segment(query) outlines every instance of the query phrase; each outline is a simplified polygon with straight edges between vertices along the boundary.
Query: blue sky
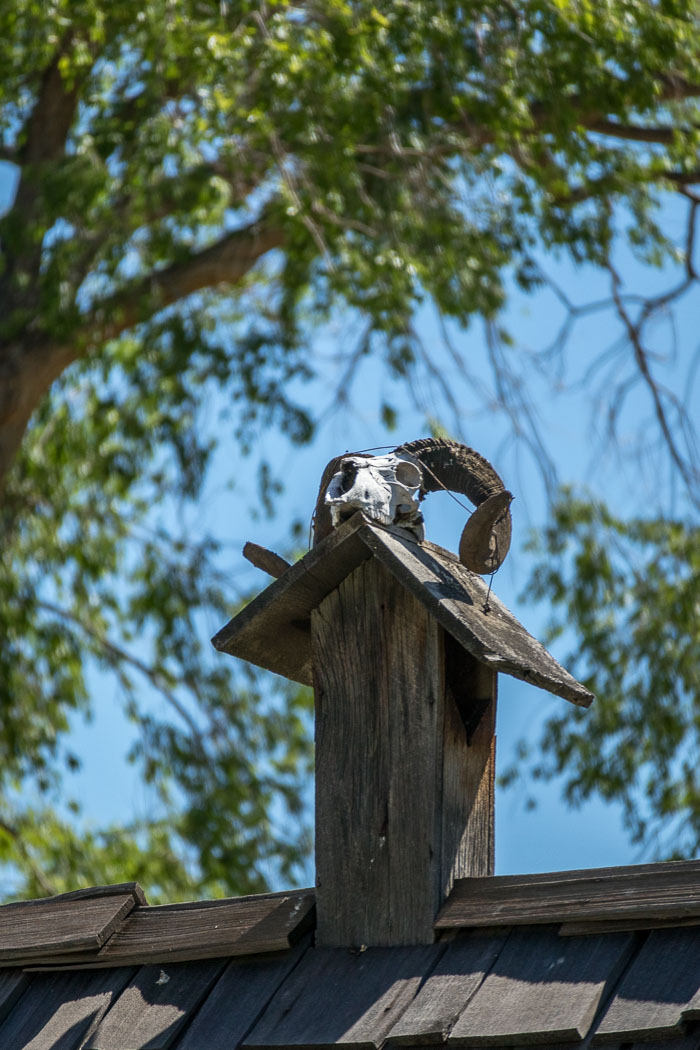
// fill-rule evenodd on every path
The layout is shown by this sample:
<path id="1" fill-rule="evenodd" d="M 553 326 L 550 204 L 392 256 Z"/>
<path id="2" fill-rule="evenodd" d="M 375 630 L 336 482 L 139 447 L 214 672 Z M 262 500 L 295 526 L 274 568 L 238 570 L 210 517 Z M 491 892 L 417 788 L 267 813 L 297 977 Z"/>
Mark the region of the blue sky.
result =
<path id="1" fill-rule="evenodd" d="M 459 407 L 459 418 L 447 407 L 438 382 L 422 380 L 414 396 L 389 379 L 375 360 L 364 361 L 345 404 L 339 403 L 338 386 L 345 366 L 335 355 L 353 342 L 352 321 L 338 315 L 320 335 L 315 351 L 322 359 L 321 376 L 298 393 L 324 420 L 312 445 L 303 449 L 293 448 L 273 430 L 261 436 L 256 450 L 272 460 L 287 486 L 272 520 L 259 514 L 255 475 L 256 458 L 241 459 L 231 444 L 221 444 L 202 499 L 187 519 L 192 535 L 212 531 L 226 543 L 231 572 L 262 588 L 268 579 L 249 567 L 238 552 L 249 538 L 279 551 L 288 541 L 288 527 L 293 518 L 309 521 L 323 467 L 330 457 L 346 450 L 396 444 L 425 435 L 428 416 L 442 421 L 452 433 L 490 458 L 516 496 L 512 552 L 494 582 L 494 590 L 536 637 L 544 633 L 548 610 L 522 600 L 532 562 L 522 548 L 529 531 L 547 522 L 547 501 L 540 455 L 514 436 L 510 421 L 497 409 L 483 328 L 478 323 L 465 332 L 449 328 L 449 338 L 478 380 L 478 385 L 459 373 L 436 318 L 427 306 L 417 320 L 417 331 Z M 621 329 L 611 310 L 604 310 L 580 320 L 570 335 L 561 376 L 551 363 L 538 378 L 528 374 L 538 431 L 560 481 L 588 487 L 621 514 L 687 511 L 682 490 L 667 481 L 662 455 L 644 447 L 652 428 L 649 398 L 639 386 L 628 396 L 614 443 L 606 435 L 611 398 L 629 363 L 629 353 L 613 354 L 587 375 L 592 359 L 616 342 Z M 496 816 L 497 872 L 539 871 L 629 863 L 643 859 L 625 837 L 618 807 L 594 801 L 573 812 L 560 799 L 560 784 L 537 785 L 535 810 L 526 811 L 522 791 L 499 792 Z M 93 723 L 74 722 L 72 746 L 83 759 L 83 769 L 73 780 L 72 793 L 81 801 L 86 819 L 100 824 L 149 811 L 153 799 L 125 760 L 132 733 L 104 680 L 94 682 L 99 698 Z M 547 716 L 566 702 L 506 676 L 501 676 L 498 730 L 499 766 L 507 764 L 521 735 L 534 743 Z M 530 298 L 515 292 L 502 318 L 521 352 L 512 358 L 519 369 L 527 352 L 549 345 L 565 317 L 557 297 L 546 289 Z M 695 291 L 676 311 L 678 347 L 671 346 L 670 327 L 662 320 L 654 337 L 660 356 L 653 363 L 663 381 L 685 395 L 688 369 L 698 346 L 698 295 Z M 575 269 L 563 259 L 542 258 L 542 264 L 575 303 L 583 304 L 609 295 L 604 278 L 589 268 Z M 466 512 L 444 495 L 435 495 L 426 504 L 427 538 L 456 550 Z M 646 270 L 624 253 L 617 262 L 629 286 L 650 295 L 673 283 L 673 273 Z M 670 201 L 663 212 L 669 234 L 682 236 L 684 216 L 681 204 Z M 381 423 L 382 405 L 389 402 L 399 409 L 399 425 L 391 432 Z M 0 164 L 0 206 L 9 193 L 9 171 Z M 552 652 L 563 662 L 573 639 L 564 635 Z M 691 414 L 699 415 L 700 394 L 690 389 Z M 222 624 L 202 625 L 211 635 Z M 222 406 L 214 397 L 215 414 Z M 234 473 L 233 490 L 226 484 Z"/>

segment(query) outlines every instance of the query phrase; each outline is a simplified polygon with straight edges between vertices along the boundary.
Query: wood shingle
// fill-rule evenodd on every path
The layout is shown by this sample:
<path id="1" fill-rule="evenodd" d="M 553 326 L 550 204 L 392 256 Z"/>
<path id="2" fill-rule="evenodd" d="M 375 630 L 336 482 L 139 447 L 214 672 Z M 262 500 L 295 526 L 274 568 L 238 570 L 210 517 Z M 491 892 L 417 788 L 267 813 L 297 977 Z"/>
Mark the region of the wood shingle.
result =
<path id="1" fill-rule="evenodd" d="M 634 869 L 602 869 L 586 873 L 562 872 L 538 877 L 540 911 L 551 915 L 570 896 L 561 922 L 513 923 L 508 910 L 497 906 L 511 886 L 517 902 L 524 877 L 494 878 L 494 906 L 480 897 L 479 923 L 437 932 L 433 945 L 387 948 L 316 948 L 313 943 L 313 909 L 305 917 L 307 931 L 295 945 L 279 947 L 263 933 L 257 944 L 269 947 L 240 955 L 238 942 L 217 958 L 200 959 L 197 939 L 219 945 L 212 917 L 236 908 L 236 900 L 182 906 L 166 914 L 187 916 L 186 937 L 191 959 L 152 964 L 153 943 L 141 938 L 132 941 L 129 958 L 140 964 L 105 967 L 99 953 L 120 937 L 119 930 L 68 970 L 66 961 L 52 962 L 53 931 L 45 930 L 45 953 L 35 941 L 27 965 L 0 970 L 0 1049 L 7 1050 L 269 1050 L 285 1046 L 309 1050 L 337 1046 L 378 1050 L 382 1047 L 471 1046 L 588 1048 L 603 1045 L 628 1050 L 700 1050 L 700 906 L 682 921 L 697 924 L 647 932 L 633 926 L 627 932 L 566 936 L 561 933 L 577 913 L 592 879 L 612 898 L 635 876 Z M 700 862 L 639 866 L 648 907 L 655 912 L 678 879 L 700 884 Z M 90 900 L 111 898 L 102 887 L 95 898 L 88 891 L 72 899 L 58 898 L 64 933 L 82 935 Z M 157 917 L 165 910 L 135 902 L 131 915 L 154 914 L 153 931 L 172 936 Z M 288 895 L 261 895 L 258 902 L 263 928 L 271 899 L 278 907 Z M 250 915 L 252 898 L 240 898 L 241 914 Z M 570 895 L 574 882 L 582 889 L 580 900 Z M 0 930 L 5 915 L 16 906 L 0 907 Z M 45 915 L 51 900 L 42 902 Z"/>
<path id="2" fill-rule="evenodd" d="M 424 605 L 435 619 L 464 649 L 494 670 L 520 678 L 584 707 L 591 704 L 593 695 L 554 660 L 541 643 L 534 639 L 495 595 L 487 596 L 488 588 L 484 580 L 464 567 L 456 556 L 433 543 L 417 541 L 413 535 L 399 528 L 377 526 L 359 513 L 340 526 L 263 591 L 211 640 L 216 648 L 303 684 L 312 685 L 311 613 L 357 567 L 371 557 L 381 564 Z"/>

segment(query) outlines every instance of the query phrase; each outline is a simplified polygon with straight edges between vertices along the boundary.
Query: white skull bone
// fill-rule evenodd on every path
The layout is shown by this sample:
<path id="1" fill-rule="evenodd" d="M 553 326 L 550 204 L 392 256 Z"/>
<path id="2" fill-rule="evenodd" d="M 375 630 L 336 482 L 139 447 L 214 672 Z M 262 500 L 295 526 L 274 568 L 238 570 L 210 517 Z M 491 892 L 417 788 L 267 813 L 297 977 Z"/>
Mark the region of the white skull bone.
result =
<path id="1" fill-rule="evenodd" d="M 424 537 L 423 520 L 419 507 L 419 492 L 422 480 L 421 469 L 412 456 L 392 454 L 381 456 L 348 455 L 342 459 L 340 470 L 332 477 L 323 499 L 330 509 L 332 522 L 335 527 L 359 510 L 372 520 L 388 525 L 400 525 L 413 531 L 421 541 Z"/>

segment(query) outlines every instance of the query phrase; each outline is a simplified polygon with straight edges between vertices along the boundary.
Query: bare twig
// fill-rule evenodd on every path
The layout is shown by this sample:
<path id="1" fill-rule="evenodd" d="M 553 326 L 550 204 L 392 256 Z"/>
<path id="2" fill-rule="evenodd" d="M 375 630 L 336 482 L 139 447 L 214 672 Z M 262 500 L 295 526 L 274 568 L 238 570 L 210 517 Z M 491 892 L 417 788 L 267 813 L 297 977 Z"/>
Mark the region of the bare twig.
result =
<path id="1" fill-rule="evenodd" d="M 652 400 L 656 417 L 668 451 L 687 487 L 694 502 L 700 503 L 696 489 L 698 478 L 698 471 L 686 462 L 677 445 L 665 407 L 661 388 L 653 376 L 649 364 L 649 355 L 642 342 L 642 326 L 653 310 L 668 303 L 672 297 L 676 296 L 687 286 L 687 282 L 673 292 L 650 301 L 647 307 L 643 309 L 640 319 L 636 322 L 632 320 L 620 296 L 621 278 L 609 259 L 607 265 L 611 280 L 612 297 L 619 317 L 626 331 L 629 342 L 632 347 L 635 361 L 640 375 L 648 390 Z M 682 408 L 673 400 L 677 411 Z M 667 391 L 666 397 L 673 398 Z"/>
<path id="2" fill-rule="evenodd" d="M 63 608 L 45 600 L 38 600 L 37 605 L 49 612 L 76 625 L 97 644 L 112 664 L 116 665 L 122 663 L 129 665 L 142 674 L 185 722 L 202 757 L 206 757 L 206 750 L 201 732 L 188 710 L 171 690 L 170 685 L 184 684 L 191 689 L 191 683 L 162 672 L 146 663 L 109 639 L 92 625 L 86 622 L 70 610 Z"/>

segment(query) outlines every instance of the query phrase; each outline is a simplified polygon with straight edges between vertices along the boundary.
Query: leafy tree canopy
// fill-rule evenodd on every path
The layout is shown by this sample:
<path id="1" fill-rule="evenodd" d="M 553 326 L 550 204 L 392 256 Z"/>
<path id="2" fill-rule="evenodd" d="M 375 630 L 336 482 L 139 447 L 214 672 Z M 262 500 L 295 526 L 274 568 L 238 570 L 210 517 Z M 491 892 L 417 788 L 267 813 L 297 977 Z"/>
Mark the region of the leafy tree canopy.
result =
<path id="1" fill-rule="evenodd" d="M 531 542 L 538 561 L 532 579 L 531 599 L 547 599 L 553 610 L 550 637 L 569 632 L 576 638 L 571 665 L 600 698 L 583 719 L 580 711 L 549 719 L 542 732 L 540 754 L 532 760 L 535 777 L 565 776 L 567 801 L 577 806 L 595 793 L 623 803 L 626 824 L 635 842 L 661 856 L 692 856 L 700 850 L 700 743 L 698 711 L 700 684 L 700 527 L 666 518 L 621 520 L 596 501 L 578 499 L 565 490 L 555 506 L 551 525 Z M 511 780 L 523 771 L 515 766 L 504 777 Z M 520 750 L 519 760 L 527 758 L 527 750 Z"/>
<path id="2" fill-rule="evenodd" d="M 634 374 L 645 386 L 671 460 L 694 499 L 699 476 L 687 416 L 653 378 L 646 322 L 696 281 L 692 255 L 697 196 L 700 39 L 694 3 L 683 0 L 469 2 L 311 2 L 20 0 L 0 12 L 0 156 L 17 176 L 16 192 L 0 224 L 0 472 L 4 480 L 0 574 L 0 778 L 0 858 L 15 865 L 33 891 L 110 878 L 121 864 L 165 896 L 261 889 L 273 855 L 291 879 L 306 846 L 298 814 L 308 746 L 309 695 L 268 690 L 205 658 L 201 639 L 230 612 L 211 539 L 191 536 L 176 510 L 196 500 L 214 448 L 213 430 L 204 423 L 213 390 L 225 392 L 239 449 L 251 448 L 262 430 L 275 426 L 299 443 L 310 439 L 315 413 L 291 394 L 317 367 L 312 334 L 338 309 L 362 318 L 362 336 L 347 353 L 349 370 L 362 354 L 380 354 L 392 374 L 415 379 L 420 363 L 413 318 L 425 300 L 460 325 L 479 315 L 493 325 L 495 383 L 507 403 L 507 338 L 495 323 L 512 277 L 527 291 L 542 282 L 537 258 L 548 249 L 606 269 Z M 134 758 L 178 817 L 82 839 L 51 807 L 63 768 L 76 762 L 63 743 L 72 714 L 91 710 L 90 666 L 109 670 L 141 735 Z M 625 294 L 613 254 L 620 239 L 651 264 L 675 257 L 683 272 L 674 292 L 641 305 Z M 674 245 L 657 223 L 658 196 L 671 189 L 685 196 L 689 219 L 685 243 Z M 144 682 L 163 707 L 144 706 L 138 698 Z"/>

